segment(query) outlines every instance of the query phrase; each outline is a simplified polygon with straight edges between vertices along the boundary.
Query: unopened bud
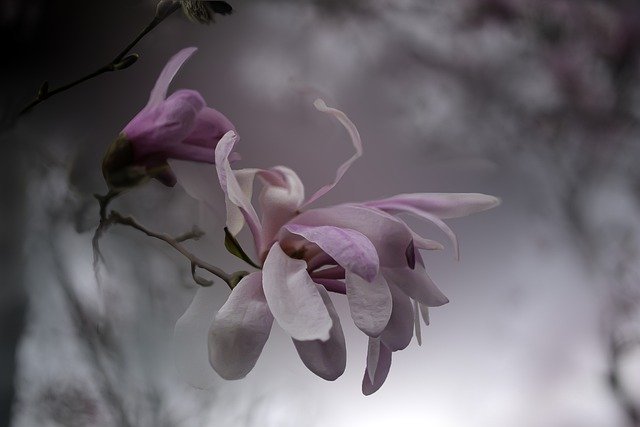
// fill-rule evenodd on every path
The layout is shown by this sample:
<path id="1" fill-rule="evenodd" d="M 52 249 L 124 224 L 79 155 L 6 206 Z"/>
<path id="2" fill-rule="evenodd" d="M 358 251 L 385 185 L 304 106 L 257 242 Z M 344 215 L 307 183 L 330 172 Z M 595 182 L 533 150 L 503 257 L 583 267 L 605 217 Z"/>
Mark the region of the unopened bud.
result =
<path id="1" fill-rule="evenodd" d="M 124 59 L 118 63 L 113 65 L 113 69 L 116 70 L 123 70 L 129 67 L 135 63 L 139 59 L 139 55 L 137 54 L 132 54 L 127 56 Z"/>
<path id="2" fill-rule="evenodd" d="M 180 6 L 180 0 L 160 0 L 157 5 L 156 14 L 156 19 L 164 19 L 177 10 Z"/>

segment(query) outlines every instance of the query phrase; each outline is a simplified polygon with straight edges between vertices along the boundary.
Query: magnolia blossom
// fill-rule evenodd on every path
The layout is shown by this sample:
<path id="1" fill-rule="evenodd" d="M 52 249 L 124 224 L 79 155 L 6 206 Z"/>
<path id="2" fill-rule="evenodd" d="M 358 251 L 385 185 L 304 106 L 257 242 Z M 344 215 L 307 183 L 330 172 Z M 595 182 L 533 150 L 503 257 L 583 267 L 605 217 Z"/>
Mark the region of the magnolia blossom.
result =
<path id="1" fill-rule="evenodd" d="M 195 90 L 179 90 L 167 97 L 169 85 L 184 63 L 196 52 L 197 48 L 186 48 L 171 58 L 160 75 L 151 93 L 148 103 L 125 127 L 118 138 L 109 148 L 103 161 L 103 174 L 111 189 L 119 189 L 131 187 L 150 178 L 155 178 L 167 186 L 175 186 L 176 178 L 167 163 L 167 159 L 179 159 L 197 162 L 214 163 L 216 145 L 223 136 L 235 127 L 221 112 L 207 106 L 202 96 Z"/>
<path id="2" fill-rule="evenodd" d="M 421 342 L 420 321 L 429 324 L 428 308 L 444 305 L 448 300 L 427 274 L 420 250 L 443 249 L 441 244 L 417 235 L 396 214 L 409 213 L 434 223 L 450 237 L 457 253 L 457 238 L 442 219 L 459 217 L 491 208 L 500 203 L 497 198 L 481 194 L 405 194 L 379 200 L 309 209 L 309 206 L 334 187 L 354 161 L 362 155 L 362 143 L 356 127 L 343 112 L 326 106 L 321 99 L 314 102 L 317 109 L 336 118 L 348 131 L 356 153 L 338 169 L 335 180 L 305 199 L 303 184 L 296 173 L 287 167 L 279 166 L 269 169 L 232 170 L 229 157 L 238 138 L 234 131 L 226 133 L 216 148 L 216 172 L 228 204 L 227 228 L 236 235 L 246 222 L 252 234 L 261 269 L 244 277 L 233 290 L 227 301 L 216 314 L 208 332 L 209 360 L 214 370 L 224 379 L 240 379 L 247 375 L 255 365 L 268 338 L 274 321 L 290 336 L 302 361 L 313 373 L 327 380 L 335 380 L 344 372 L 346 361 L 345 339 L 339 319 L 328 292 L 346 295 L 354 324 L 370 338 L 361 391 L 367 395 L 379 389 L 387 377 L 393 352 L 406 348 L 414 335 Z M 251 202 L 253 180 L 257 175 L 264 185 L 258 198 L 260 217 Z M 197 310 L 206 310 L 196 296 L 193 305 L 178 323 L 192 321 Z"/>

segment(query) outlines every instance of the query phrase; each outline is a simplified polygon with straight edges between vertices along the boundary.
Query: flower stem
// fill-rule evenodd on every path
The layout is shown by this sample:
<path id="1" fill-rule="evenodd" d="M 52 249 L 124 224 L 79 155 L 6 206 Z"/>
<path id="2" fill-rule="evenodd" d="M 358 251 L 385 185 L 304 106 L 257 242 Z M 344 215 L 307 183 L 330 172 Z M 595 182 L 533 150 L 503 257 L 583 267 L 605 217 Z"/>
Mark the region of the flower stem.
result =
<path id="1" fill-rule="evenodd" d="M 180 3 L 176 2 L 167 12 L 161 15 L 156 14 L 153 19 L 112 61 L 92 72 L 72 82 L 51 90 L 48 89 L 48 83 L 46 82 L 42 85 L 35 99 L 23 108 L 18 114 L 19 117 L 24 115 L 33 109 L 34 107 L 48 99 L 107 72 L 118 71 L 125 69 L 132 65 L 137 59 L 137 55 L 133 55 L 127 56 L 132 49 L 149 33 L 168 17 L 180 8 Z"/>

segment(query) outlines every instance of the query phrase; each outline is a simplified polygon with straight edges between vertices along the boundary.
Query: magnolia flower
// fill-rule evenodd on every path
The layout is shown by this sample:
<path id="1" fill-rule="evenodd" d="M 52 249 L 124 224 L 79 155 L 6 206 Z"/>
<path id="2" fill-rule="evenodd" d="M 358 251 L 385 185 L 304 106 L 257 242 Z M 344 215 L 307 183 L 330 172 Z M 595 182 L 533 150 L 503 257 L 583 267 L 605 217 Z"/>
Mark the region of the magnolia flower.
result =
<path id="1" fill-rule="evenodd" d="M 370 338 L 362 389 L 365 395 L 373 393 L 383 384 L 389 371 L 393 352 L 406 348 L 415 334 L 421 343 L 420 320 L 428 325 L 428 308 L 444 305 L 449 301 L 427 275 L 420 250 L 442 249 L 442 245 L 417 235 L 396 214 L 409 213 L 432 222 L 449 235 L 457 252 L 456 236 L 441 219 L 458 217 L 492 208 L 500 202 L 495 197 L 479 194 L 406 194 L 380 200 L 309 209 L 311 205 L 335 186 L 354 161 L 362 155 L 362 143 L 356 127 L 343 112 L 326 106 L 322 100 L 314 102 L 317 109 L 336 118 L 348 131 L 356 153 L 338 169 L 335 180 L 321 188 L 305 201 L 304 187 L 296 173 L 282 165 L 267 170 L 255 169 L 231 170 L 229 157 L 238 138 L 233 130 L 226 134 L 216 148 L 216 172 L 228 204 L 227 228 L 235 236 L 246 222 L 252 234 L 261 269 L 244 277 L 232 291 L 227 301 L 214 317 L 208 333 L 209 361 L 214 370 L 224 379 L 241 379 L 252 370 L 269 336 L 274 320 L 289 334 L 302 361 L 312 372 L 326 380 L 335 380 L 345 371 L 346 346 L 340 321 L 328 292 L 346 295 L 352 319 L 357 327 Z M 206 309 L 196 295 L 192 306 L 178 323 L 178 329 L 204 314 L 197 311 Z M 251 202 L 253 180 L 257 175 L 264 185 L 259 196 L 260 218 Z"/>
<path id="2" fill-rule="evenodd" d="M 167 186 L 175 186 L 176 178 L 167 164 L 167 159 L 178 159 L 208 163 L 214 163 L 216 145 L 223 135 L 234 129 L 233 124 L 220 112 L 207 106 L 202 96 L 195 90 L 179 90 L 167 97 L 167 91 L 172 80 L 184 63 L 196 52 L 197 48 L 186 48 L 171 58 L 160 75 L 151 93 L 148 103 L 125 127 L 117 139 L 112 143 L 104 157 L 102 168 L 105 179 L 112 190 L 120 190 L 137 185 L 151 178 L 155 178 Z"/>

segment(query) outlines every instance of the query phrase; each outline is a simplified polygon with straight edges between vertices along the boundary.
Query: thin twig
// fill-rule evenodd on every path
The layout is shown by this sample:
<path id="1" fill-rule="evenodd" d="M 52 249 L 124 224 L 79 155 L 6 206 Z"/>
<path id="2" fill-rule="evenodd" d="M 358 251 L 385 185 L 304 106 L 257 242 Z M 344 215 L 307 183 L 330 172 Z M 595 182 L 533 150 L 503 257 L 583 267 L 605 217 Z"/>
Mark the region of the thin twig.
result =
<path id="1" fill-rule="evenodd" d="M 138 230 L 150 237 L 160 240 L 168 244 L 190 261 L 193 276 L 195 281 L 202 286 L 210 286 L 213 282 L 198 277 L 195 273 L 196 267 L 207 271 L 223 280 L 232 290 L 242 276 L 246 275 L 246 272 L 239 272 L 229 275 L 221 269 L 202 260 L 187 250 L 181 243 L 181 241 L 166 234 L 155 232 L 145 227 L 139 223 L 131 216 L 123 216 L 119 213 L 115 211 L 111 211 L 105 222 L 106 226 L 113 224 L 118 224 L 128 226 Z"/>
<path id="2" fill-rule="evenodd" d="M 72 82 L 51 90 L 48 87 L 47 81 L 41 86 L 36 98 L 32 101 L 19 112 L 17 116 L 22 116 L 39 104 L 52 97 L 105 73 L 115 71 L 119 71 L 127 68 L 135 63 L 138 57 L 137 55 L 131 55 L 127 56 L 132 49 L 149 33 L 168 17 L 181 7 L 178 1 L 166 13 L 160 14 L 156 14 L 153 19 L 113 60 L 94 71 Z"/>

